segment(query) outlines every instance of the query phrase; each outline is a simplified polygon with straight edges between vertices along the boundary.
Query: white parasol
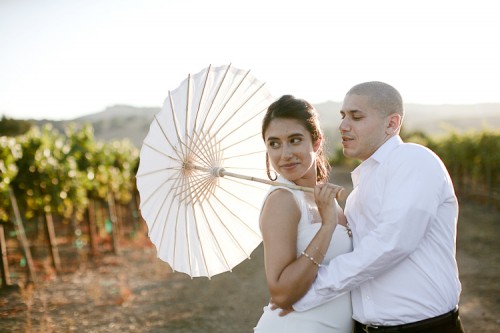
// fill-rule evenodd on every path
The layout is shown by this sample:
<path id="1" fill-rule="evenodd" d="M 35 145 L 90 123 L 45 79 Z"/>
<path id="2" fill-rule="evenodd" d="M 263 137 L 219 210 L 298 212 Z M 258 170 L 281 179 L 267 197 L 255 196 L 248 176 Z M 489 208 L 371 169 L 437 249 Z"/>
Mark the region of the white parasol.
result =
<path id="1" fill-rule="evenodd" d="M 140 152 L 140 162 L 137 174 L 137 185 L 141 199 L 140 210 L 149 228 L 149 237 L 157 249 L 157 256 L 168 263 L 174 271 L 184 272 L 192 277 L 211 276 L 228 271 L 248 257 L 260 243 L 261 239 L 258 223 L 258 216 L 267 187 L 260 182 L 267 183 L 265 169 L 265 146 L 261 137 L 261 123 L 266 110 L 273 100 L 266 87 L 247 71 L 229 66 L 209 67 L 194 75 L 190 75 L 176 89 L 169 93 L 162 110 L 155 116 Z"/>

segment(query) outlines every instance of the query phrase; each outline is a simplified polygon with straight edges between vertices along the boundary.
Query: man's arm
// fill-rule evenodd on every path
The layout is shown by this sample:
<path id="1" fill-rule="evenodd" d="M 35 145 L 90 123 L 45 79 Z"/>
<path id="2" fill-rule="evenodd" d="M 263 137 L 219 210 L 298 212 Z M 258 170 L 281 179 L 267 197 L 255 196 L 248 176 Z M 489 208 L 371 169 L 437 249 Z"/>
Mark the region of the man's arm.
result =
<path id="1" fill-rule="evenodd" d="M 417 149 L 416 151 L 410 150 L 409 153 L 423 155 L 416 159 L 414 155 L 398 159 L 399 163 L 393 163 L 377 177 L 384 176 L 382 184 L 377 193 L 357 193 L 357 200 L 371 198 L 377 202 L 378 212 L 368 211 L 364 212 L 374 216 L 365 216 L 366 221 L 356 221 L 356 223 L 371 223 L 374 227 L 365 235 L 361 235 L 353 252 L 337 256 L 326 266 L 319 269 L 317 277 L 312 286 L 304 297 L 294 304 L 293 308 L 297 311 L 303 311 L 318 306 L 359 286 L 363 283 L 378 276 L 403 260 L 415 250 L 425 235 L 428 225 L 437 209 L 437 202 L 436 197 L 439 193 L 443 178 L 437 163 L 428 153 Z"/>

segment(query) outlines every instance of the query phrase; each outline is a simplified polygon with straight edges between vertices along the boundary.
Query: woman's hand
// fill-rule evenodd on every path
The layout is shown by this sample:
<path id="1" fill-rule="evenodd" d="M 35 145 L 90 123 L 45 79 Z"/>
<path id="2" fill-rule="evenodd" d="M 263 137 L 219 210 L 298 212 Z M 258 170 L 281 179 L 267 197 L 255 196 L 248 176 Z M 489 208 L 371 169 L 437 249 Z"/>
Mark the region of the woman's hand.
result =
<path id="1" fill-rule="evenodd" d="M 314 190 L 315 200 L 319 212 L 321 216 L 323 226 L 331 226 L 335 227 L 338 222 L 338 214 L 335 199 L 342 189 L 343 191 L 343 187 L 334 184 L 328 183 L 316 185 Z"/>

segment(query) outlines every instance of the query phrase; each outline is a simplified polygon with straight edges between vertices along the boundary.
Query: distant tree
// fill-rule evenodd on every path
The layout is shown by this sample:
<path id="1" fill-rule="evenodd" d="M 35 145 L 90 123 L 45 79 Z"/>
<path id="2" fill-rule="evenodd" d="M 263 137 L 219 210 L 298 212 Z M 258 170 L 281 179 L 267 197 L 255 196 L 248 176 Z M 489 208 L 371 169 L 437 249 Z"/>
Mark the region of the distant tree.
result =
<path id="1" fill-rule="evenodd" d="M 20 120 L 8 118 L 3 114 L 0 120 L 0 136 L 7 136 L 12 137 L 25 134 L 33 125 L 33 123 L 29 121 L 25 120 Z"/>

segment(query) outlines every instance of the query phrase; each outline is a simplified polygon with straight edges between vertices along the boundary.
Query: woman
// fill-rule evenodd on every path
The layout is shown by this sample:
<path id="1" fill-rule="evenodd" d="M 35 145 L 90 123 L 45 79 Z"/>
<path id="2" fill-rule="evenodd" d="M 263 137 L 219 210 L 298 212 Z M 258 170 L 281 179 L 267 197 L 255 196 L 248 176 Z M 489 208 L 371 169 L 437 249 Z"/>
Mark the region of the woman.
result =
<path id="1" fill-rule="evenodd" d="M 324 154 L 324 138 L 320 128 L 316 110 L 306 101 L 285 95 L 270 105 L 263 120 L 262 133 L 267 151 L 266 165 L 269 178 L 275 180 L 271 177 L 270 166 L 278 175 L 279 182 L 314 188 L 314 193 L 299 191 L 280 186 L 272 186 L 263 205 L 260 218 L 260 226 L 263 237 L 266 278 L 271 297 L 271 302 L 282 308 L 287 308 L 299 299 L 309 288 L 315 278 L 319 266 L 339 254 L 351 251 L 352 245 L 346 220 L 335 198 L 341 187 L 327 183 L 330 168 Z M 263 314 L 253 331 L 258 333 L 271 332 L 330 332 L 347 333 L 352 331 L 352 312 L 350 294 L 346 293 L 328 303 L 304 312 L 292 312 L 285 316 L 280 316 L 280 309 L 273 310 L 272 304 L 265 307 Z"/>

